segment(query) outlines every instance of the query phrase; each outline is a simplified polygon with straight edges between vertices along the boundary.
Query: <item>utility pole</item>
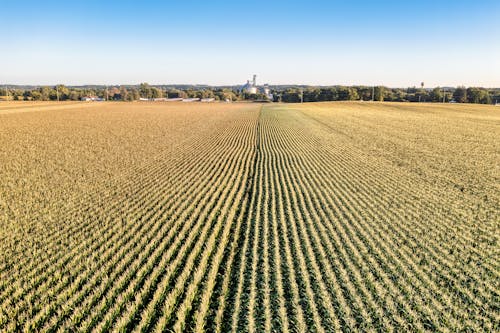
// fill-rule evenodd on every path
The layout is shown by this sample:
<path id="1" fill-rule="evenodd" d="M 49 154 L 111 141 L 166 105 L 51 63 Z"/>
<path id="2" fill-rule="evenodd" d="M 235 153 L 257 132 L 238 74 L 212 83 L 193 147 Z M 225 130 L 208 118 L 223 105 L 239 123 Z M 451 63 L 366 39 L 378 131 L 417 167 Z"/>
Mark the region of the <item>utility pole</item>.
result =
<path id="1" fill-rule="evenodd" d="M 421 82 L 421 90 L 419 96 L 419 102 L 421 102 L 421 98 L 423 93 L 424 93 L 424 82 Z M 424 101 L 425 103 L 425 100 Z"/>
<path id="2" fill-rule="evenodd" d="M 108 85 L 107 87 L 107 85 L 105 86 L 106 92 L 106 101 L 110 100 L 109 99 Z"/>
<path id="3" fill-rule="evenodd" d="M 372 86 L 372 103 L 374 100 L 374 94 L 375 86 Z"/>
<path id="4" fill-rule="evenodd" d="M 56 88 L 57 101 L 59 102 L 59 97 L 58 86 L 57 84 L 55 88 Z"/>
<path id="5" fill-rule="evenodd" d="M 444 86 L 443 89 L 443 103 L 445 103 L 446 93 Z"/>

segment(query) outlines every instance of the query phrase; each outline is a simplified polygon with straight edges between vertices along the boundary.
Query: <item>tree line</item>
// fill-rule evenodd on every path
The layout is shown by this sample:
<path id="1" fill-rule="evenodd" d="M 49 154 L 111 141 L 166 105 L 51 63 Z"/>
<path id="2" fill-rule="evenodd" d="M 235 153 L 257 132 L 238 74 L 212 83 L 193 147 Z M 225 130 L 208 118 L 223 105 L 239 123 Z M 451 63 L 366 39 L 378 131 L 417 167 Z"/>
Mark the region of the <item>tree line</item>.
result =
<path id="1" fill-rule="evenodd" d="M 421 102 L 447 102 L 488 104 L 500 102 L 500 89 L 490 89 L 475 87 L 440 88 L 426 89 L 412 87 L 404 89 L 400 88 L 388 88 L 383 86 L 369 87 L 338 86 L 334 87 L 298 87 L 288 88 L 282 91 L 278 91 L 274 99 L 276 101 L 296 103 L 301 101 L 306 102 L 337 101 L 357 100 L 370 101 Z"/>
<path id="2" fill-rule="evenodd" d="M 271 90 L 274 102 L 296 103 L 301 102 L 340 101 L 356 100 L 372 101 L 423 102 L 446 102 L 490 104 L 500 102 L 500 88 L 490 89 L 478 87 L 435 88 L 427 89 L 413 87 L 407 88 L 390 88 L 382 86 L 371 87 L 365 86 L 342 86 L 322 87 L 300 86 L 273 86 Z M 211 87 L 205 86 L 201 87 L 193 86 L 174 87 L 154 86 L 147 83 L 142 83 L 134 86 L 114 86 L 108 87 L 102 86 L 68 87 L 64 85 L 33 87 L 5 87 L 0 89 L 0 95 L 2 99 L 44 101 L 76 101 L 86 97 L 98 97 L 106 100 L 123 101 L 134 101 L 143 98 L 149 99 L 164 98 L 211 98 L 222 101 L 257 100 L 265 100 L 268 96 L 261 94 L 250 94 L 240 91 L 238 87 Z"/>
<path id="3" fill-rule="evenodd" d="M 225 88 L 194 88 L 176 89 L 178 88 L 164 89 L 150 85 L 147 83 L 142 83 L 136 86 L 89 87 L 68 87 L 64 85 L 46 86 L 31 88 L 22 88 L 16 87 L 0 88 L 0 95 L 3 99 L 33 101 L 78 101 L 85 97 L 95 97 L 115 101 L 134 101 L 143 98 L 147 99 L 164 98 L 213 98 L 216 100 L 226 100 L 235 101 L 245 99 L 244 94 L 241 94 L 236 90 Z"/>

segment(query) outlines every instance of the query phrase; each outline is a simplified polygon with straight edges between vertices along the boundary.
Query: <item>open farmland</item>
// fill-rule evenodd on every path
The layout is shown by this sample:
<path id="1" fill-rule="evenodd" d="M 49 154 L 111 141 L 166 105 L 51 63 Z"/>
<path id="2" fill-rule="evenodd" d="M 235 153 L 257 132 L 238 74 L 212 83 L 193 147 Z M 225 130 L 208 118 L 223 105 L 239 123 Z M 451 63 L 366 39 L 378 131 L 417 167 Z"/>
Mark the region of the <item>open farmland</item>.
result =
<path id="1" fill-rule="evenodd" d="M 301 332 L 368 331 L 500 331 L 500 108 L 494 106 L 352 102 L 262 105 L 247 103 L 13 103 L 0 103 L 0 331 L 252 331 Z"/>

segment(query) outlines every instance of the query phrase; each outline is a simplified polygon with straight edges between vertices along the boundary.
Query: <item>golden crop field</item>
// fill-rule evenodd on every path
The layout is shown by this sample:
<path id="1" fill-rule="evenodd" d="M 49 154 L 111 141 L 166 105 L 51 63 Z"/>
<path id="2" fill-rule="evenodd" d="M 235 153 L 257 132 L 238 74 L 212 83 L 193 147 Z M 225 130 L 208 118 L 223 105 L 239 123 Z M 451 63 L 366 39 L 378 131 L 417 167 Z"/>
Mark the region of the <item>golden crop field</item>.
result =
<path id="1" fill-rule="evenodd" d="M 458 104 L 348 102 L 262 105 L 249 103 L 68 103 L 0 102 L 0 331 L 115 331 L 306 332 L 369 331 L 500 331 L 500 107 Z"/>

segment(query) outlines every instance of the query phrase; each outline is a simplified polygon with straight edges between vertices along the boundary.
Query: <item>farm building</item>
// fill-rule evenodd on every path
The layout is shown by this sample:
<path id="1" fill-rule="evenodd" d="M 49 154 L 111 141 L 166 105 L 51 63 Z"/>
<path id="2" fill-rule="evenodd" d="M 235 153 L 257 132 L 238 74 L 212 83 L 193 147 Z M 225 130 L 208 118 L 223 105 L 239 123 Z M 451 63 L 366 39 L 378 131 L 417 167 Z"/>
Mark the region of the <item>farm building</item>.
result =
<path id="1" fill-rule="evenodd" d="M 92 96 L 85 96 L 81 98 L 81 101 L 105 101 L 105 99 L 103 98 Z"/>
<path id="2" fill-rule="evenodd" d="M 266 95 L 267 98 L 272 100 L 273 98 L 272 94 L 270 93 L 270 89 L 267 83 L 263 86 L 259 87 L 256 82 L 256 75 L 253 75 L 253 78 L 251 83 L 250 80 L 247 80 L 247 83 L 243 85 L 240 89 L 240 92 L 250 94 L 256 94 L 258 93 Z"/>
<path id="3" fill-rule="evenodd" d="M 255 94 L 257 93 L 256 76 L 257 75 L 253 75 L 253 79 L 251 84 L 249 79 L 248 81 L 247 79 L 247 83 L 243 85 L 240 89 L 240 91 L 246 93 L 251 94 Z"/>

